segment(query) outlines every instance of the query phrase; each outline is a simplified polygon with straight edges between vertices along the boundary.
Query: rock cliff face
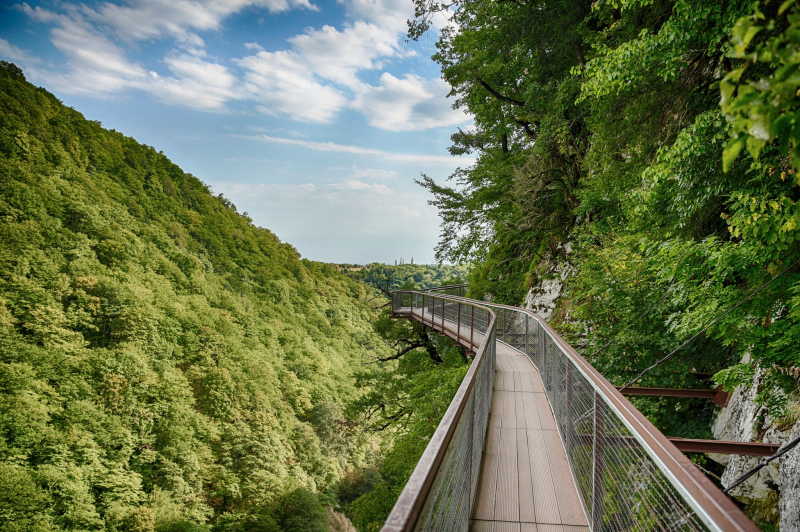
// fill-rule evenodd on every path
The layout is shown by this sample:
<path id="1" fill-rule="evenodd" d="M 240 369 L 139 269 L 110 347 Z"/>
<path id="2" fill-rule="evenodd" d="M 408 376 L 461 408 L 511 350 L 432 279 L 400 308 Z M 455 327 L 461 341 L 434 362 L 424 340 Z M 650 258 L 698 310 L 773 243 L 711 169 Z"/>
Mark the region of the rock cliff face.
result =
<path id="1" fill-rule="evenodd" d="M 779 425 L 778 421 L 765 414 L 765 408 L 756 405 L 755 399 L 764 371 L 757 371 L 751 386 L 737 388 L 731 397 L 728 406 L 720 410 L 712 428 L 715 439 L 735 441 L 759 441 L 767 443 L 783 443 L 800 434 L 800 422 L 788 427 Z M 778 460 L 774 461 L 731 492 L 733 496 L 747 504 L 778 499 L 778 504 L 774 511 L 780 512 L 780 530 L 785 531 L 800 531 L 800 445 Z M 726 466 L 721 480 L 723 486 L 729 485 L 751 468 L 758 464 L 759 458 L 734 455 L 724 455 L 710 454 L 711 458 L 721 464 Z"/>
<path id="2" fill-rule="evenodd" d="M 544 279 L 540 285 L 529 290 L 524 303 L 524 308 L 532 310 L 541 316 L 546 320 L 550 318 L 555 308 L 557 299 L 560 297 L 563 286 L 561 278 Z"/>
<path id="3" fill-rule="evenodd" d="M 551 317 L 556 305 L 557 301 L 561 296 L 565 280 L 571 271 L 571 267 L 567 261 L 560 261 L 551 264 L 541 282 L 529 290 L 524 303 L 524 308 L 532 310 L 547 320 Z M 571 252 L 571 245 L 567 244 L 564 249 L 566 255 Z"/>

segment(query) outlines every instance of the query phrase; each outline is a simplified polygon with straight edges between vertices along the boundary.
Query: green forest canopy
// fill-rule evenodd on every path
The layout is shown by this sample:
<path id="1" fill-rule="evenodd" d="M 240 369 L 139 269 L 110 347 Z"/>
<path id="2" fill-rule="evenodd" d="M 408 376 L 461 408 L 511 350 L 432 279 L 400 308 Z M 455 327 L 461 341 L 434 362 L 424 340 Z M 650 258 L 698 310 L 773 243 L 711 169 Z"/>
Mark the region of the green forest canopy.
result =
<path id="1" fill-rule="evenodd" d="M 372 263 L 362 267 L 353 267 L 349 265 L 339 265 L 346 273 L 350 277 L 360 282 L 384 292 L 397 290 L 403 287 L 407 289 L 423 289 L 452 284 L 458 284 L 465 283 L 469 270 L 469 266 L 459 265 L 432 265 L 408 264 L 388 265 L 377 263 Z"/>
<path id="2" fill-rule="evenodd" d="M 121 530 L 140 532 L 201 530 L 209 522 L 218 530 L 328 530 L 317 494 L 335 499 L 343 477 L 378 461 L 378 443 L 342 412 L 358 395 L 355 372 L 366 358 L 391 354 L 372 326 L 373 309 L 365 303 L 373 291 L 339 273 L 335 267 L 300 259 L 296 250 L 238 212 L 229 200 L 212 194 L 202 182 L 173 165 L 162 153 L 88 120 L 45 91 L 27 83 L 18 67 L 4 62 L 0 67 L 0 400 L 0 531 Z"/>

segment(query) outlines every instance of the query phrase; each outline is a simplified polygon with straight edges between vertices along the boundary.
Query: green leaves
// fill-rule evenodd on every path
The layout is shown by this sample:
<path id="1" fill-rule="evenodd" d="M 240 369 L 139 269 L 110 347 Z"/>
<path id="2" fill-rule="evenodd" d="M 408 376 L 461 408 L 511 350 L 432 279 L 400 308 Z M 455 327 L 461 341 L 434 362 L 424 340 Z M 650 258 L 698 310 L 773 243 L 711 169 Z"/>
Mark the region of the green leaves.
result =
<path id="1" fill-rule="evenodd" d="M 730 125 L 731 135 L 735 138 L 745 137 L 748 151 L 756 161 L 766 146 L 776 141 L 784 155 L 792 151 L 791 164 L 796 168 L 800 168 L 800 158 L 793 150 L 800 138 L 800 123 L 797 116 L 800 111 L 800 75 L 798 61 L 800 50 L 800 12 L 791 2 L 785 2 L 779 9 L 779 19 L 767 20 L 757 9 L 753 15 L 741 18 L 732 30 L 731 39 L 733 44 L 732 57 L 743 61 L 743 65 L 727 74 L 720 86 L 721 94 L 720 104 Z M 726 172 L 735 156 L 731 153 L 724 156 L 723 162 Z M 762 30 L 769 30 L 768 36 L 762 40 L 755 39 Z"/>
<path id="2" fill-rule="evenodd" d="M 734 138 L 729 140 L 724 149 L 722 157 L 723 165 L 723 171 L 728 172 L 733 162 L 738 156 L 745 144 L 746 138 Z"/>

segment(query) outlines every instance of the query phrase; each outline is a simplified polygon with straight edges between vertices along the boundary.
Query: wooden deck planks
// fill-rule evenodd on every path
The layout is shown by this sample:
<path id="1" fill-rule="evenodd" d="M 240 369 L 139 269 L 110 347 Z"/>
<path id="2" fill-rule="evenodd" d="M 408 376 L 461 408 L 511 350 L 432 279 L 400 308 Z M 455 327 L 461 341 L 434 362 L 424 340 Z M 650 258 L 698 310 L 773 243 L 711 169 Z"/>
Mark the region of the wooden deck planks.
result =
<path id="1" fill-rule="evenodd" d="M 546 451 L 544 447 L 543 430 L 527 430 L 529 458 L 531 470 L 534 504 L 537 521 L 541 523 L 562 523 L 558 507 L 553 481 Z M 566 479 L 558 479 L 562 482 Z"/>
<path id="2" fill-rule="evenodd" d="M 502 395 L 496 391 L 492 394 L 491 407 L 491 411 L 489 419 L 490 434 L 492 427 L 501 427 L 501 418 L 502 410 L 501 403 Z"/>
<path id="3" fill-rule="evenodd" d="M 522 397 L 525 420 L 525 428 L 539 430 L 542 428 L 539 415 L 537 404 L 533 393 L 524 393 L 518 394 Z"/>
<path id="4" fill-rule="evenodd" d="M 531 380 L 531 373 L 528 371 L 520 371 L 519 373 L 520 377 L 521 391 L 527 393 L 533 393 L 534 389 L 533 384 Z"/>
<path id="5" fill-rule="evenodd" d="M 524 394 L 521 392 L 515 392 L 513 396 L 515 403 L 516 427 L 521 429 L 523 428 L 527 428 L 527 418 L 525 412 L 523 397 Z"/>
<path id="6" fill-rule="evenodd" d="M 486 439 L 486 447 L 481 466 L 481 474 L 473 517 L 474 519 L 493 520 L 494 516 L 494 504 L 496 495 L 497 467 L 499 456 L 499 440 L 500 432 L 499 428 L 490 427 L 488 435 Z"/>
<path id="7" fill-rule="evenodd" d="M 544 393 L 534 393 L 534 400 L 537 406 L 537 411 L 538 411 L 541 424 L 543 430 L 556 430 L 555 421 L 546 396 Z"/>
<path id="8" fill-rule="evenodd" d="M 551 473 L 554 479 L 569 479 L 569 482 L 562 481 L 554 483 L 562 524 L 575 525 L 585 525 L 586 523 L 581 503 L 570 474 L 568 462 L 558 433 L 554 431 L 543 431 L 544 444 L 547 451 L 547 455 L 550 463 Z"/>
<path id="9" fill-rule="evenodd" d="M 516 401 L 514 392 L 510 391 L 497 391 L 496 394 L 500 396 L 501 413 L 501 428 L 517 428 L 516 417 Z"/>
<path id="10" fill-rule="evenodd" d="M 517 442 L 517 455 L 519 475 L 519 499 L 520 503 L 519 514 L 519 518 L 521 522 L 525 522 L 536 523 L 536 518 L 531 471 L 527 437 L 527 431 L 523 430 L 516 430 Z"/>
<path id="11" fill-rule="evenodd" d="M 514 391 L 522 391 L 522 375 L 523 375 L 520 371 L 516 370 L 513 373 Z"/>
<path id="12" fill-rule="evenodd" d="M 494 521 L 506 521 L 519 522 L 519 471 L 517 461 L 517 439 L 516 435 L 517 429 L 504 427 L 500 429 L 500 436 L 497 481 L 494 515 Z"/>

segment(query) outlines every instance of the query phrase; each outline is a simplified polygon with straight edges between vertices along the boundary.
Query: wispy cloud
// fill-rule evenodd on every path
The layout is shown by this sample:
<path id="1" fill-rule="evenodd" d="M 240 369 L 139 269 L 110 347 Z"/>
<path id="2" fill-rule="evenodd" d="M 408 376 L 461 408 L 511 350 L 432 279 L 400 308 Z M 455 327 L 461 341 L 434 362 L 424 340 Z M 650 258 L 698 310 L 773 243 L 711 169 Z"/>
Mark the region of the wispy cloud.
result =
<path id="1" fill-rule="evenodd" d="M 347 98 L 336 88 L 322 84 L 309 68 L 296 54 L 283 51 L 273 52 L 261 51 L 256 54 L 236 61 L 237 65 L 246 70 L 244 87 L 250 97 L 260 103 L 258 109 L 267 114 L 287 114 L 300 121 L 326 123 L 331 121 L 339 110 L 347 104 Z"/>
<path id="2" fill-rule="evenodd" d="M 398 172 L 393 170 L 369 168 L 360 168 L 353 164 L 352 169 L 351 177 L 355 179 L 364 180 L 362 179 L 383 180 L 394 179 L 398 177 Z"/>
<path id="3" fill-rule="evenodd" d="M 40 59 L 11 44 L 7 41 L 1 38 L 0 39 L 0 57 L 23 63 L 39 63 Z"/>
<path id="4" fill-rule="evenodd" d="M 466 166 L 474 163 L 474 158 L 402 153 L 391 152 L 383 150 L 352 145 L 347 145 L 328 142 L 319 142 L 262 135 L 248 136 L 238 135 L 235 137 L 240 138 L 281 144 L 298 146 L 318 151 L 359 155 L 376 157 L 391 161 L 403 163 L 454 167 L 459 166 Z"/>
<path id="5" fill-rule="evenodd" d="M 109 27 L 122 39 L 131 42 L 141 40 L 158 39 L 164 36 L 171 36 L 181 42 L 194 46 L 204 46 L 203 40 L 197 35 L 196 31 L 218 31 L 221 27 L 224 19 L 249 7 L 264 8 L 271 12 L 283 12 L 295 8 L 318 9 L 307 0 L 146 0 L 125 5 L 119 5 L 109 2 L 103 2 L 95 10 L 82 3 L 80 10 L 88 19 Z"/>

